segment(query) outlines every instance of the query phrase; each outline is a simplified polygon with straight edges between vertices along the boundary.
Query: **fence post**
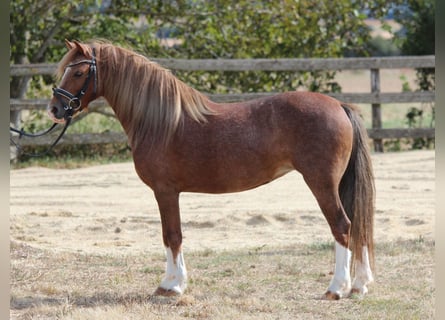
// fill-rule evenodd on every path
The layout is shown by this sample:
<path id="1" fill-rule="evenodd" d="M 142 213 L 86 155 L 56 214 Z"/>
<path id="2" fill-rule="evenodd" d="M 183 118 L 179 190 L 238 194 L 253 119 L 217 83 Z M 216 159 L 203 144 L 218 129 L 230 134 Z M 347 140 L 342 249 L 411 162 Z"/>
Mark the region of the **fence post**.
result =
<path id="1" fill-rule="evenodd" d="M 381 103 L 372 103 L 372 129 L 382 129 L 381 108 Z M 371 69 L 371 93 L 380 93 L 380 74 L 379 69 Z M 382 139 L 373 139 L 374 147 L 374 152 L 383 152 L 383 144 Z"/>

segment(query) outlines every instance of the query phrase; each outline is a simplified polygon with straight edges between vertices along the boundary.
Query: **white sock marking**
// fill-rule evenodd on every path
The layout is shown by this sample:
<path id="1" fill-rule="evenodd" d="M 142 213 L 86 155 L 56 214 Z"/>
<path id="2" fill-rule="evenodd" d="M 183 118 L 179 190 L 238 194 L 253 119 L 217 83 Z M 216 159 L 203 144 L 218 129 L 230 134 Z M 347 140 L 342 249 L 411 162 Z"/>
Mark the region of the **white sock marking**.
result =
<path id="1" fill-rule="evenodd" d="M 350 250 L 344 247 L 337 242 L 335 244 L 335 269 L 334 276 L 327 290 L 332 293 L 338 294 L 340 298 L 345 296 L 345 295 L 349 294 L 351 288 L 350 267 L 350 262 L 352 254 Z"/>
<path id="2" fill-rule="evenodd" d="M 166 248 L 166 256 L 167 260 L 166 267 L 166 273 L 160 285 L 164 289 L 173 291 L 179 294 L 182 294 L 186 288 L 187 284 L 187 273 L 183 255 L 181 250 L 178 254 L 175 261 L 171 248 Z"/>
<path id="3" fill-rule="evenodd" d="M 370 265 L 369 259 L 368 250 L 364 245 L 362 253 L 362 262 L 357 261 L 355 271 L 355 278 L 353 282 L 353 289 L 358 290 L 359 293 L 365 295 L 368 291 L 366 285 L 373 281 L 373 277 Z"/>

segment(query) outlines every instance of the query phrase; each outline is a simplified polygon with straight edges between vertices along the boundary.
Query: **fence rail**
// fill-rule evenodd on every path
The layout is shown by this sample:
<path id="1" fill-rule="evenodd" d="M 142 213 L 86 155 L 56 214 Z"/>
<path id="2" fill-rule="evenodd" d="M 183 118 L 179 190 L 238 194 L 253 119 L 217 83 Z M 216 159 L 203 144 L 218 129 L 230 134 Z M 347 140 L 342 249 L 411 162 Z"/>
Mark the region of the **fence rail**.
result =
<path id="1" fill-rule="evenodd" d="M 296 71 L 349 70 L 372 69 L 435 68 L 435 55 L 427 55 L 425 56 L 381 57 L 365 58 L 322 58 L 300 59 L 232 59 L 169 59 L 153 58 L 152 60 L 172 70 L 191 71 Z M 10 76 L 50 75 L 54 74 L 56 70 L 57 64 L 30 64 L 26 65 L 10 65 Z"/>
<path id="2" fill-rule="evenodd" d="M 127 137 L 124 133 L 116 132 L 105 132 L 103 133 L 93 133 L 71 134 L 67 134 L 60 140 L 59 144 L 64 145 L 91 144 L 118 143 L 127 143 Z M 405 128 L 403 129 L 368 129 L 368 135 L 373 139 L 397 139 L 403 137 L 410 137 L 414 138 L 418 137 L 431 138 L 435 137 L 435 128 Z M 27 137 L 22 137 L 20 140 L 20 145 L 25 147 L 28 146 L 49 146 L 56 140 L 57 135 L 53 134 L 53 135 L 39 137 L 38 139 L 35 139 Z"/>
<path id="3" fill-rule="evenodd" d="M 400 93 L 328 93 L 327 95 L 331 96 L 341 101 L 349 103 L 368 103 L 372 104 L 399 103 L 424 102 L 430 102 L 435 100 L 435 92 L 402 92 Z M 10 107 L 11 111 L 17 111 L 33 109 L 37 109 L 44 110 L 50 101 L 49 99 L 10 99 Z M 240 101 L 263 97 L 272 95 L 277 93 L 272 92 L 268 93 L 259 93 L 237 94 L 210 94 L 206 95 L 213 101 L 218 102 L 227 102 Z M 108 106 L 105 100 L 99 99 L 89 104 L 92 106 Z"/>
<path id="4" fill-rule="evenodd" d="M 402 128 L 382 129 L 381 120 L 381 104 L 392 103 L 433 102 L 435 98 L 435 91 L 415 92 L 385 93 L 380 92 L 380 69 L 400 69 L 435 68 L 435 56 L 377 57 L 369 58 L 340 58 L 318 59 L 196 59 L 192 60 L 182 59 L 150 59 L 172 70 L 199 71 L 284 71 L 303 72 L 308 71 L 371 70 L 371 85 L 369 93 L 333 93 L 329 95 L 347 103 L 368 103 L 372 105 L 373 127 L 368 130 L 370 138 L 374 140 L 375 151 L 382 151 L 382 139 L 400 138 L 407 137 L 415 138 L 420 137 L 434 138 L 434 128 L 414 128 L 410 129 Z M 59 143 L 64 144 L 101 143 L 120 142 L 125 142 L 126 138 L 123 133 L 109 133 L 70 134 L 64 137 Z M 55 73 L 57 64 L 29 64 L 27 65 L 10 65 L 10 76 L 18 76 L 51 75 Z M 44 99 L 14 99 L 10 98 L 10 111 L 20 111 L 28 109 L 45 109 L 50 100 Z M 270 92 L 258 92 L 260 93 L 236 94 L 208 94 L 209 98 L 217 102 L 226 102 L 246 100 L 275 94 Z M 21 145 L 47 145 L 52 142 L 51 137 L 36 140 L 22 138 Z M 90 104 L 92 108 L 106 107 L 107 103 L 102 98 Z"/>

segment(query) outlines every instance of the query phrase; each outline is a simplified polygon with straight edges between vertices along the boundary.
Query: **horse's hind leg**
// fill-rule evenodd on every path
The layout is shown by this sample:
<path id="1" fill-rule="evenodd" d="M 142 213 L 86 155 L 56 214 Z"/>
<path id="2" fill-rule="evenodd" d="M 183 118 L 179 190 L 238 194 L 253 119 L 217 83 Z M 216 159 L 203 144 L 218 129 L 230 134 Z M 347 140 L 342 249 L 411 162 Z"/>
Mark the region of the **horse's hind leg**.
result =
<path id="1" fill-rule="evenodd" d="M 182 252 L 182 236 L 179 209 L 179 194 L 172 192 L 155 192 L 155 196 L 157 200 L 161 216 L 163 239 L 166 250 L 167 265 L 166 266 L 166 273 L 159 287 L 155 292 L 156 295 L 173 295 L 182 294 L 186 288 L 187 282 L 187 274 L 184 260 Z"/>
<path id="2" fill-rule="evenodd" d="M 338 192 L 338 184 L 337 179 L 333 179 L 330 175 L 323 176 L 319 175 L 304 176 L 306 182 L 313 193 L 330 227 L 332 233 L 336 241 L 335 248 L 335 268 L 334 275 L 328 288 L 325 294 L 325 298 L 332 300 L 336 300 L 349 295 L 351 288 L 350 263 L 351 259 L 351 252 L 348 248 L 350 235 L 350 229 L 351 223 L 344 210 Z"/>
<path id="3" fill-rule="evenodd" d="M 362 260 L 356 259 L 355 264 L 355 276 L 352 287 L 351 293 L 357 293 L 355 294 L 365 295 L 368 291 L 367 287 L 366 285 L 373 281 L 373 277 L 369 259 L 368 250 L 367 246 L 363 246 L 362 253 Z"/>

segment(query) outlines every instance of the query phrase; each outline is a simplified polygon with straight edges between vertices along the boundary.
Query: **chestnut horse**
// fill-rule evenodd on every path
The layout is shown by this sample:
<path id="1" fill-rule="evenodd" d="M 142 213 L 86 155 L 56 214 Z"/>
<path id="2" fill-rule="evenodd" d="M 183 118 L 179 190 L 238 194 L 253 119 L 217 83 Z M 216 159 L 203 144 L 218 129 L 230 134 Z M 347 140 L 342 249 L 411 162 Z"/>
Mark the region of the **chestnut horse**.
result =
<path id="1" fill-rule="evenodd" d="M 128 136 L 136 171 L 142 181 L 153 189 L 161 216 L 163 240 L 166 250 L 166 274 L 155 293 L 161 295 L 183 294 L 187 284 L 187 274 L 183 256 L 179 198 L 180 192 L 224 193 L 248 190 L 267 183 L 293 170 L 300 172 L 316 199 L 328 223 L 335 240 L 335 266 L 333 278 L 324 296 L 328 299 L 339 299 L 352 293 L 363 294 L 367 293 L 367 284 L 372 281 L 373 247 L 374 183 L 366 131 L 355 108 L 323 94 L 307 92 L 288 92 L 246 102 L 217 104 L 211 101 L 204 95 L 179 80 L 168 70 L 132 51 L 103 42 L 80 43 L 66 41 L 68 52 L 59 63 L 58 75 L 61 80 L 48 107 L 48 113 L 54 122 L 63 122 L 85 109 L 92 100 L 103 96 L 112 108 Z"/>

